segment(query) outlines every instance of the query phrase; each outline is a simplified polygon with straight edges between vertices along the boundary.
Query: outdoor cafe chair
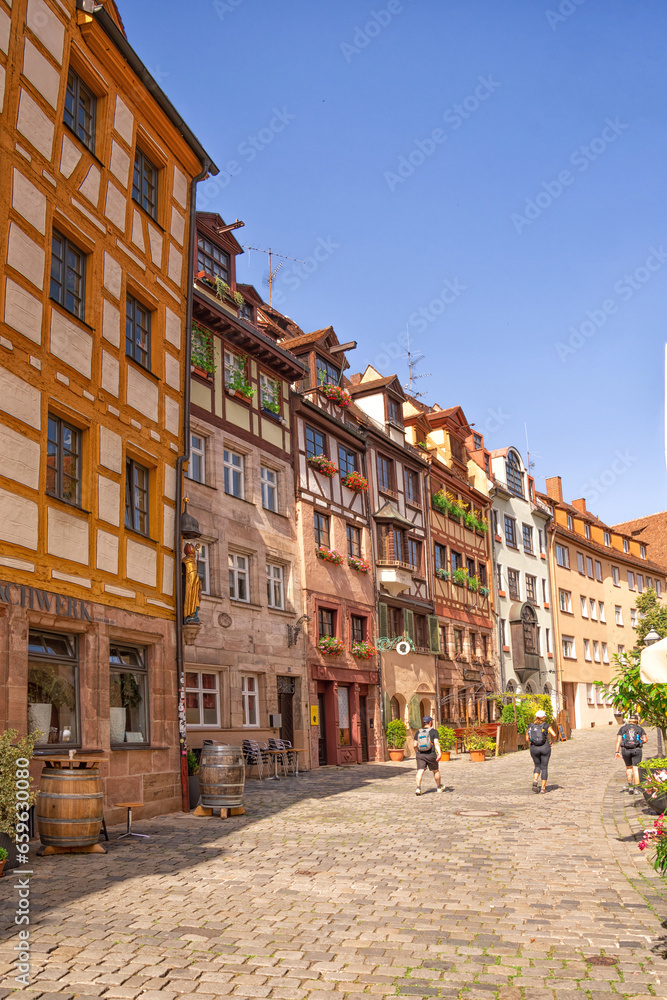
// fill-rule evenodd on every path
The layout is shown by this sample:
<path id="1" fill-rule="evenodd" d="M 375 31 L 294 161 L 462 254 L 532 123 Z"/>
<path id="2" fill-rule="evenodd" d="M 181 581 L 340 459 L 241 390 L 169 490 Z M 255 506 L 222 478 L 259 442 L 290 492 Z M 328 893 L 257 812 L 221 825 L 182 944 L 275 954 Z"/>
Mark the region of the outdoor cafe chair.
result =
<path id="1" fill-rule="evenodd" d="M 242 750 L 246 767 L 249 771 L 252 766 L 256 766 L 259 779 L 263 780 L 264 764 L 267 762 L 265 753 L 263 751 L 267 748 L 258 742 L 244 739 L 242 743 Z"/>

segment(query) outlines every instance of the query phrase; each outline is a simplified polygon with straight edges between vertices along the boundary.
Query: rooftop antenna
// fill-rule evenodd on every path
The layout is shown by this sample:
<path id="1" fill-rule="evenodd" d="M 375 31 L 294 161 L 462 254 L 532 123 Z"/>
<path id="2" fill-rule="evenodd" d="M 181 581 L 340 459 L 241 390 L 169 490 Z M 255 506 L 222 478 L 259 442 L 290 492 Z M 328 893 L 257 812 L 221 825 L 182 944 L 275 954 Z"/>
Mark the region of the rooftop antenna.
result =
<path id="1" fill-rule="evenodd" d="M 280 254 L 274 251 L 270 248 L 266 249 L 243 245 L 245 249 L 257 252 L 268 254 L 268 269 L 264 275 L 264 283 L 268 286 L 269 292 L 269 304 L 272 305 L 272 292 L 273 284 L 278 273 L 283 266 L 285 260 L 289 260 L 301 263 L 306 263 L 299 259 Z M 272 266 L 272 256 L 281 258 L 281 262 L 274 268 Z"/>
<path id="2" fill-rule="evenodd" d="M 408 391 L 414 398 L 420 398 L 427 393 L 415 391 L 413 385 L 415 380 L 427 377 L 431 377 L 431 373 L 414 374 L 414 369 L 426 356 L 422 353 L 412 353 L 410 349 L 410 345 L 409 324 L 406 324 L 406 333 L 407 341 L 406 354 L 408 362 L 408 371 L 409 375 L 408 384 L 403 386 L 404 390 Z"/>
<path id="3" fill-rule="evenodd" d="M 535 463 L 531 461 L 530 456 L 527 428 L 527 423 L 524 423 L 524 427 L 526 440 L 527 466 L 528 475 L 532 475 L 532 470 L 535 466 Z"/>

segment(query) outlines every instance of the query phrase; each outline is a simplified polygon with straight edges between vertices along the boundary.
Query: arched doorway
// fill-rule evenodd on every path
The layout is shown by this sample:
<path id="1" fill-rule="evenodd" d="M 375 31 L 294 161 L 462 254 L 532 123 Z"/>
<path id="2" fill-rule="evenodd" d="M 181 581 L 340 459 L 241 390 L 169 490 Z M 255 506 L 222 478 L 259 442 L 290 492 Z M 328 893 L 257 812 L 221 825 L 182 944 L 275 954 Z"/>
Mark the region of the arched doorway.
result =
<path id="1" fill-rule="evenodd" d="M 426 716 L 430 716 L 431 714 L 430 702 L 424 700 L 420 700 L 420 721 Z"/>
<path id="2" fill-rule="evenodd" d="M 399 720 L 401 716 L 400 713 L 400 706 L 397 698 L 395 696 L 391 698 L 390 707 L 391 721 Z"/>

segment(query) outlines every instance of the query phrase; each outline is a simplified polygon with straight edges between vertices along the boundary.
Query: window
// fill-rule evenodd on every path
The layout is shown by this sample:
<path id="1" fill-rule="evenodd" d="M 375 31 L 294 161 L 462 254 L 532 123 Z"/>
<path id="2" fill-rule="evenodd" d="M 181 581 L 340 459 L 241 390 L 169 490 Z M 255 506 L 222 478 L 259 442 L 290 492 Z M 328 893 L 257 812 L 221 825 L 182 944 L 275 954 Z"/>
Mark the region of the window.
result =
<path id="1" fill-rule="evenodd" d="M 617 605 L 615 607 L 615 621 L 616 625 L 623 626 L 623 622 L 622 607 Z"/>
<path id="2" fill-rule="evenodd" d="M 76 637 L 30 630 L 28 648 L 28 732 L 41 734 L 35 743 L 38 747 L 48 744 L 59 744 L 80 745 L 78 703 L 78 646 Z"/>
<path id="3" fill-rule="evenodd" d="M 582 552 L 577 552 L 577 565 L 578 571 L 581 575 L 585 575 L 585 569 L 584 556 Z"/>
<path id="4" fill-rule="evenodd" d="M 158 178 L 158 170 L 145 153 L 137 147 L 135 154 L 132 189 L 132 197 L 155 221 L 157 218 Z"/>
<path id="5" fill-rule="evenodd" d="M 580 596 L 580 602 L 581 616 L 584 618 L 588 618 L 588 602 L 586 596 Z"/>
<path id="6" fill-rule="evenodd" d="M 85 254 L 81 251 L 68 239 L 56 230 L 53 230 L 50 282 L 50 297 L 79 319 L 85 320 L 85 281 L 86 261 Z"/>
<path id="7" fill-rule="evenodd" d="M 623 550 L 625 554 L 629 553 L 629 543 L 628 539 L 623 538 Z"/>
<path id="8" fill-rule="evenodd" d="M 478 578 L 482 586 L 487 587 L 487 567 L 485 563 L 479 562 L 478 565 Z"/>
<path id="9" fill-rule="evenodd" d="M 507 456 L 506 467 L 507 484 L 509 489 L 514 495 L 524 497 L 523 480 L 523 473 L 521 470 L 519 457 L 515 452 L 509 451 Z"/>
<path id="10" fill-rule="evenodd" d="M 196 482 L 205 483 L 205 438 L 191 432 L 190 437 L 190 453 L 187 473 L 187 477 Z"/>
<path id="11" fill-rule="evenodd" d="M 492 508 L 491 513 L 491 524 L 493 532 L 495 536 L 499 536 L 498 511 L 494 508 Z"/>
<path id="12" fill-rule="evenodd" d="M 558 565 L 564 568 L 569 568 L 570 565 L 569 560 L 569 547 L 556 544 L 556 560 Z"/>
<path id="13" fill-rule="evenodd" d="M 497 587 L 499 591 L 503 591 L 503 586 L 502 567 L 499 563 L 496 566 L 496 575 Z"/>
<path id="14" fill-rule="evenodd" d="M 659 599 L 661 597 L 661 593 L 662 585 L 660 580 L 656 579 L 655 582 L 655 589 L 656 595 Z"/>
<path id="15" fill-rule="evenodd" d="M 499 619 L 499 635 L 501 648 L 505 648 L 507 646 L 506 619 Z"/>
<path id="16" fill-rule="evenodd" d="M 259 723 L 258 684 L 258 679 L 256 675 L 242 675 L 242 699 L 243 727 L 247 728 L 258 727 Z"/>
<path id="17" fill-rule="evenodd" d="M 451 562 L 451 568 L 452 572 L 463 567 L 463 563 L 461 554 L 452 549 L 450 550 Z"/>
<path id="18" fill-rule="evenodd" d="M 269 510 L 276 512 L 278 511 L 278 499 L 277 474 L 275 470 L 262 466 L 260 470 L 261 490 L 261 500 L 263 508 Z"/>
<path id="19" fill-rule="evenodd" d="M 544 577 L 542 580 L 542 599 L 544 604 L 549 603 L 548 599 L 547 588 L 547 582 Z"/>
<path id="20" fill-rule="evenodd" d="M 476 567 L 475 560 L 467 556 L 466 561 L 467 574 L 471 577 L 475 576 L 476 572 Z"/>
<path id="21" fill-rule="evenodd" d="M 611 545 L 611 536 L 609 532 L 605 531 L 604 534 L 604 542 L 605 546 L 610 547 Z"/>
<path id="22" fill-rule="evenodd" d="M 632 591 L 636 590 L 635 589 L 635 577 L 633 572 L 628 570 L 627 573 L 628 588 Z"/>
<path id="23" fill-rule="evenodd" d="M 284 569 L 282 565 L 276 565 L 267 563 L 266 569 L 267 583 L 267 603 L 270 608 L 284 610 Z"/>
<path id="24" fill-rule="evenodd" d="M 586 683 L 587 701 L 588 705 L 595 705 L 595 691 L 594 687 L 592 683 Z"/>
<path id="25" fill-rule="evenodd" d="M 198 233 L 197 264 L 198 271 L 203 271 L 208 275 L 214 278 L 218 277 L 224 281 L 229 283 L 230 269 L 230 259 L 229 255 L 202 235 Z"/>
<path id="26" fill-rule="evenodd" d="M 399 720 L 400 716 L 400 708 L 398 700 L 395 696 L 391 698 L 390 705 L 390 709 L 391 721 Z"/>
<path id="27" fill-rule="evenodd" d="M 537 577 L 527 574 L 526 575 L 526 596 L 527 600 L 533 603 L 537 603 Z"/>
<path id="28" fill-rule="evenodd" d="M 112 644 L 109 651 L 110 685 L 110 741 L 112 746 L 126 743 L 141 744 L 149 744 L 148 707 L 148 679 L 145 648 Z"/>
<path id="29" fill-rule="evenodd" d="M 618 567 L 612 566 L 612 578 L 614 586 L 620 586 L 620 573 Z"/>
<path id="30" fill-rule="evenodd" d="M 533 544 L 533 529 L 530 525 L 522 524 L 523 547 L 525 552 L 532 555 L 534 551 Z"/>
<path id="31" fill-rule="evenodd" d="M 243 499 L 244 497 L 244 457 L 230 450 L 224 449 L 223 454 L 224 484 L 224 491 L 228 494 Z"/>
<path id="32" fill-rule="evenodd" d="M 404 621 L 402 609 L 393 607 L 388 607 L 388 616 L 389 638 L 396 638 L 404 634 Z"/>
<path id="33" fill-rule="evenodd" d="M 197 567 L 198 575 L 200 579 L 202 588 L 202 593 L 206 594 L 210 593 L 209 549 L 208 545 L 200 543 L 197 548 Z"/>
<path id="34" fill-rule="evenodd" d="M 361 532 L 358 527 L 348 524 L 346 527 L 346 532 L 348 551 L 348 556 L 359 558 L 361 557 Z"/>
<path id="35" fill-rule="evenodd" d="M 414 470 L 405 469 L 404 473 L 405 495 L 406 501 L 415 504 L 420 504 L 419 475 Z"/>
<path id="36" fill-rule="evenodd" d="M 68 74 L 63 120 L 66 125 L 71 129 L 89 150 L 94 153 L 95 145 L 96 99 L 77 74 L 70 68 Z"/>
<path id="37" fill-rule="evenodd" d="M 447 570 L 447 547 L 435 542 L 434 549 L 434 554 L 435 570 Z"/>
<path id="38" fill-rule="evenodd" d="M 587 556 L 586 558 L 587 576 L 592 579 L 594 578 L 593 562 L 592 558 Z"/>
<path id="39" fill-rule="evenodd" d="M 339 685 L 337 694 L 338 708 L 339 742 L 341 746 L 349 746 L 351 742 L 350 700 L 348 686 Z"/>
<path id="40" fill-rule="evenodd" d="M 318 610 L 318 638 L 331 637 L 335 636 L 335 611 L 330 609 L 320 607 Z"/>
<path id="41" fill-rule="evenodd" d="M 599 641 L 595 640 L 593 642 L 593 657 L 594 661 L 598 663 L 601 662 L 600 655 L 600 645 Z"/>
<path id="42" fill-rule="evenodd" d="M 228 556 L 229 578 L 229 592 L 230 599 L 246 602 L 250 601 L 249 592 L 249 578 L 248 557 L 231 553 Z"/>
<path id="43" fill-rule="evenodd" d="M 640 556 L 642 559 L 646 559 L 646 547 L 643 543 L 640 546 Z"/>
<path id="44" fill-rule="evenodd" d="M 463 652 L 463 630 L 454 628 L 454 643 L 455 653 L 459 654 Z"/>
<path id="45" fill-rule="evenodd" d="M 637 611 L 635 608 L 631 608 L 630 612 L 631 620 L 631 627 L 636 629 L 637 625 Z"/>
<path id="46" fill-rule="evenodd" d="M 361 642 L 365 640 L 366 628 L 366 619 L 367 618 L 351 614 L 350 623 L 351 642 Z"/>
<path id="47" fill-rule="evenodd" d="M 551 638 L 550 629 L 546 627 L 545 632 L 545 644 L 547 653 L 552 653 L 551 644 Z"/>
<path id="48" fill-rule="evenodd" d="M 401 562 L 405 562 L 405 534 L 401 529 L 396 528 L 392 529 L 393 534 L 394 556 L 394 560 Z"/>
<path id="49" fill-rule="evenodd" d="M 377 455 L 378 482 L 379 490 L 387 492 L 393 492 L 394 488 L 393 461 L 382 456 Z"/>
<path id="50" fill-rule="evenodd" d="M 306 445 L 306 457 L 309 458 L 319 455 L 326 455 L 326 446 L 325 435 L 319 431 L 307 425 L 305 431 Z"/>
<path id="51" fill-rule="evenodd" d="M 538 529 L 539 551 L 541 554 L 544 553 L 544 534 L 542 529 Z"/>
<path id="52" fill-rule="evenodd" d="M 473 435 L 473 440 L 474 450 L 480 450 L 482 447 L 482 438 L 478 433 L 474 432 Z"/>
<path id="53" fill-rule="evenodd" d="M 576 659 L 575 642 L 574 637 L 564 635 L 562 638 L 562 654 L 565 658 Z"/>
<path id="54" fill-rule="evenodd" d="M 572 613 L 571 592 L 566 591 L 561 589 L 559 592 L 559 605 L 561 612 Z"/>
<path id="55" fill-rule="evenodd" d="M 651 577 L 647 575 L 646 580 L 646 585 L 647 589 L 653 589 L 653 582 Z"/>
<path id="56" fill-rule="evenodd" d="M 255 310 L 253 305 L 247 301 L 244 300 L 243 305 L 239 309 L 239 316 L 253 325 L 255 321 Z"/>
<path id="57" fill-rule="evenodd" d="M 150 352 L 151 318 L 150 311 L 129 294 L 126 300 L 126 355 L 145 368 L 150 370 Z"/>
<path id="58" fill-rule="evenodd" d="M 314 512 L 314 525 L 315 541 L 318 546 L 323 546 L 330 547 L 330 516 Z"/>
<path id="59" fill-rule="evenodd" d="M 642 574 L 637 574 L 637 589 L 639 594 L 643 593 L 644 589 L 644 580 Z"/>
<path id="60" fill-rule="evenodd" d="M 216 728 L 220 726 L 218 673 L 205 673 L 187 671 L 185 677 L 186 709 L 186 725 L 191 726 L 203 726 Z"/>
<path id="61" fill-rule="evenodd" d="M 573 531 L 573 519 L 571 515 L 567 513 L 567 526 L 568 530 Z"/>
<path id="62" fill-rule="evenodd" d="M 625 651 L 625 646 L 621 644 L 617 644 L 617 652 L 620 658 L 624 657 Z"/>
<path id="63" fill-rule="evenodd" d="M 429 639 L 427 625 L 427 619 L 426 615 L 418 614 L 414 614 L 415 640 L 416 648 L 429 650 Z"/>
<path id="64" fill-rule="evenodd" d="M 590 662 L 592 660 L 591 653 L 591 645 L 589 639 L 583 639 L 584 649 L 584 656 L 585 660 Z"/>
<path id="65" fill-rule="evenodd" d="M 81 467 L 81 432 L 55 416 L 49 415 L 48 420 L 46 492 L 72 504 L 80 505 Z"/>
<path id="66" fill-rule="evenodd" d="M 125 526 L 147 536 L 149 532 L 149 471 L 131 459 L 127 457 L 126 464 L 125 517 Z"/>
<path id="67" fill-rule="evenodd" d="M 357 453 L 340 444 L 338 447 L 338 455 L 340 475 L 343 477 L 350 473 L 357 471 L 358 463 Z"/>
<path id="68" fill-rule="evenodd" d="M 512 600 L 520 600 L 520 576 L 519 571 L 512 569 L 507 569 L 509 595 Z"/>
<path id="69" fill-rule="evenodd" d="M 602 642 L 602 662 L 609 665 L 609 659 L 608 646 L 607 642 Z"/>
<path id="70" fill-rule="evenodd" d="M 599 621 L 606 624 L 606 619 L 605 606 L 603 602 L 598 602 Z"/>
<path id="71" fill-rule="evenodd" d="M 591 536 L 590 525 L 586 523 L 584 526 L 584 530 L 585 538 L 590 540 Z"/>
<path id="72" fill-rule="evenodd" d="M 403 424 L 400 404 L 395 400 L 387 396 L 387 418 L 389 422 L 402 428 Z"/>
<path id="73" fill-rule="evenodd" d="M 516 536 L 516 520 L 504 514 L 505 540 L 507 545 L 513 547 L 517 547 Z"/>
<path id="74" fill-rule="evenodd" d="M 595 577 L 598 582 L 603 582 L 602 570 L 602 566 L 600 560 L 595 560 Z"/>
<path id="75" fill-rule="evenodd" d="M 247 359 L 225 348 L 223 357 L 224 361 L 224 377 L 225 389 L 231 392 L 241 391 L 241 387 L 248 387 Z"/>
<path id="76" fill-rule="evenodd" d="M 488 453 L 484 453 L 484 465 L 487 476 L 491 477 L 490 457 Z"/>
<path id="77" fill-rule="evenodd" d="M 340 370 L 321 357 L 316 356 L 316 374 L 318 384 L 328 383 L 338 385 L 340 380 Z"/>
<path id="78" fill-rule="evenodd" d="M 279 416 L 281 409 L 281 381 L 270 377 L 264 373 L 260 372 L 259 378 L 260 394 L 260 405 L 261 409 Z"/>
<path id="79" fill-rule="evenodd" d="M 596 601 L 591 598 L 589 602 L 590 606 L 590 618 L 595 621 L 597 621 L 597 608 Z"/>

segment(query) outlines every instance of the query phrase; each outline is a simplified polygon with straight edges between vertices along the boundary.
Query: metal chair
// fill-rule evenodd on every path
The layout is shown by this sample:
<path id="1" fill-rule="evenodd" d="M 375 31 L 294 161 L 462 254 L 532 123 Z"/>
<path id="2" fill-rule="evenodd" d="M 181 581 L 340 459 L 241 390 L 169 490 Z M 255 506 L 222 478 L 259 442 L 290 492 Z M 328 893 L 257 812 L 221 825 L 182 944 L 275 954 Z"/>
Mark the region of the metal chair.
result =
<path id="1" fill-rule="evenodd" d="M 280 739 L 273 738 L 269 738 L 269 749 L 282 751 L 291 748 L 291 743 L 288 743 Z M 283 776 L 287 776 L 289 763 L 293 763 L 288 759 L 294 755 L 286 753 L 281 753 L 279 757 L 283 772 Z"/>
<path id="2" fill-rule="evenodd" d="M 242 754 L 243 752 L 246 767 L 249 771 L 252 766 L 256 766 L 259 780 L 263 779 L 265 756 L 261 751 L 266 748 L 261 746 L 259 742 L 244 739 L 242 743 Z"/>

